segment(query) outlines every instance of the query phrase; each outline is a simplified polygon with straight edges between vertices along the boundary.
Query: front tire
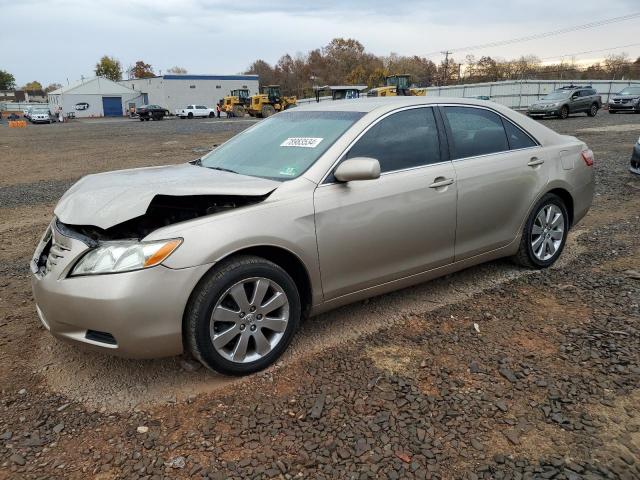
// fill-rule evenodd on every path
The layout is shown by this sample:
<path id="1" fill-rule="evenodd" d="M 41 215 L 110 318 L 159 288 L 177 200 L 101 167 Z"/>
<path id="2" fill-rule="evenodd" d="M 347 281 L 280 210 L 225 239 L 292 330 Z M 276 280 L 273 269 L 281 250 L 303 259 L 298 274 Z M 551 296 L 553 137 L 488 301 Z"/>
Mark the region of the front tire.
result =
<path id="1" fill-rule="evenodd" d="M 232 110 L 233 117 L 242 118 L 243 118 L 245 114 L 245 110 L 243 106 L 241 105 L 235 105 Z"/>
<path id="2" fill-rule="evenodd" d="M 264 105 L 261 110 L 262 116 L 262 118 L 267 118 L 272 115 L 276 113 L 276 112 L 275 108 L 271 105 Z"/>
<path id="3" fill-rule="evenodd" d="M 191 112 L 189 112 L 188 115 L 187 115 L 189 119 L 193 119 L 193 113 Z"/>
<path id="4" fill-rule="evenodd" d="M 565 245 L 570 225 L 568 211 L 562 199 L 554 194 L 545 194 L 533 209 L 524 227 L 519 249 L 513 260 L 518 264 L 525 267 L 537 269 L 547 268 L 557 261 Z"/>
<path id="5" fill-rule="evenodd" d="M 185 314 L 184 329 L 185 342 L 192 355 L 207 367 L 220 373 L 230 375 L 244 375 L 260 371 L 275 362 L 287 348 L 299 325 L 302 310 L 299 293 L 294 281 L 281 267 L 263 258 L 254 256 L 239 256 L 222 262 L 211 270 L 201 281 L 192 294 Z"/>
<path id="6" fill-rule="evenodd" d="M 569 114 L 569 109 L 566 105 L 561 108 L 559 115 L 561 119 L 565 119 L 568 118 Z"/>

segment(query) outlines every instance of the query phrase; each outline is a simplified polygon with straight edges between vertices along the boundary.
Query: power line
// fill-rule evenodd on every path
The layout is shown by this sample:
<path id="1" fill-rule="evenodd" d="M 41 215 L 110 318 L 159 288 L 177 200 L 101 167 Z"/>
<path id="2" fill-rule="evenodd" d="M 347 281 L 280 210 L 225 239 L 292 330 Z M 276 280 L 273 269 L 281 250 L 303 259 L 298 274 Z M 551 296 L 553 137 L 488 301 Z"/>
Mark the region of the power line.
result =
<path id="1" fill-rule="evenodd" d="M 511 39 L 480 44 L 465 47 L 461 47 L 450 49 L 451 52 L 455 52 L 468 51 L 503 46 L 523 42 L 540 39 L 581 30 L 588 29 L 620 22 L 640 17 L 640 12 L 620 16 L 591 22 L 585 24 L 568 27 L 550 31 Z M 442 52 L 439 51 L 429 53 L 424 56 L 433 56 Z"/>
<path id="2" fill-rule="evenodd" d="M 640 43 L 635 43 L 613 47 L 606 48 L 594 50 L 570 53 L 566 54 L 549 57 L 540 58 L 540 60 L 560 59 L 564 57 L 570 57 L 579 55 L 595 53 L 607 51 L 614 50 L 622 48 L 627 48 L 631 47 L 640 46 Z"/>

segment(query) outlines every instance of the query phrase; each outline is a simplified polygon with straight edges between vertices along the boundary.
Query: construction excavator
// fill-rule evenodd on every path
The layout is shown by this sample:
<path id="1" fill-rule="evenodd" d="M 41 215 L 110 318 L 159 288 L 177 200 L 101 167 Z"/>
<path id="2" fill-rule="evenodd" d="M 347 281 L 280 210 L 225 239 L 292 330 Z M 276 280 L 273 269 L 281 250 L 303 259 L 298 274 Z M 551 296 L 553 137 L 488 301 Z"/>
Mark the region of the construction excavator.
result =
<path id="1" fill-rule="evenodd" d="M 261 93 L 251 96 L 248 110 L 249 116 L 260 118 L 266 118 L 278 112 L 297 106 L 297 97 L 293 96 L 286 97 L 281 95 L 280 85 L 270 85 L 263 88 Z"/>
<path id="2" fill-rule="evenodd" d="M 229 116 L 242 118 L 247 111 L 251 100 L 249 89 L 237 89 L 231 91 L 229 96 L 225 96 L 223 100 L 222 109 Z"/>
<path id="3" fill-rule="evenodd" d="M 396 75 L 390 75 L 385 77 L 385 84 L 384 86 L 371 89 L 366 95 L 370 97 L 403 96 L 426 96 L 426 88 L 420 88 L 410 87 L 411 83 L 411 76 L 407 74 L 398 74 Z"/>

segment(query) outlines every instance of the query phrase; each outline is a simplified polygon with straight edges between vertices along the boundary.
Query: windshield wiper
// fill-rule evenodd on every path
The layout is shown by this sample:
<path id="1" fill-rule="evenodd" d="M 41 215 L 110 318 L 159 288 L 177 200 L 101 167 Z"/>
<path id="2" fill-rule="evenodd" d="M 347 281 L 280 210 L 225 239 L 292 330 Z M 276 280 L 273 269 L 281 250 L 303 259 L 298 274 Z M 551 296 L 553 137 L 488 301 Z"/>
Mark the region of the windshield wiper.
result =
<path id="1" fill-rule="evenodd" d="M 189 162 L 189 163 L 193 165 L 202 166 L 202 159 L 200 158 L 194 160 Z"/>
<path id="2" fill-rule="evenodd" d="M 237 174 L 239 174 L 239 173 L 231 169 L 226 168 L 222 167 L 205 167 L 207 168 L 216 170 L 221 171 Z"/>

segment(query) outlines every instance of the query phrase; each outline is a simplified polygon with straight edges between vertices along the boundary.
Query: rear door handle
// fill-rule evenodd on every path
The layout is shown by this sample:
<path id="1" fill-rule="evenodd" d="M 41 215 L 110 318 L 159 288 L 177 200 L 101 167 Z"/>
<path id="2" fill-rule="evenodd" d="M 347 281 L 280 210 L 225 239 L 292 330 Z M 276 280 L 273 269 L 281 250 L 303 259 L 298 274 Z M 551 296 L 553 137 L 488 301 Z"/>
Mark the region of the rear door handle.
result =
<path id="1" fill-rule="evenodd" d="M 444 187 L 450 185 L 454 183 L 454 179 L 452 178 L 438 177 L 436 178 L 435 178 L 433 183 L 429 185 L 429 188 L 437 188 Z"/>
<path id="2" fill-rule="evenodd" d="M 544 160 L 536 157 L 532 157 L 528 163 L 527 164 L 527 165 L 532 167 L 540 165 L 544 163 Z"/>

